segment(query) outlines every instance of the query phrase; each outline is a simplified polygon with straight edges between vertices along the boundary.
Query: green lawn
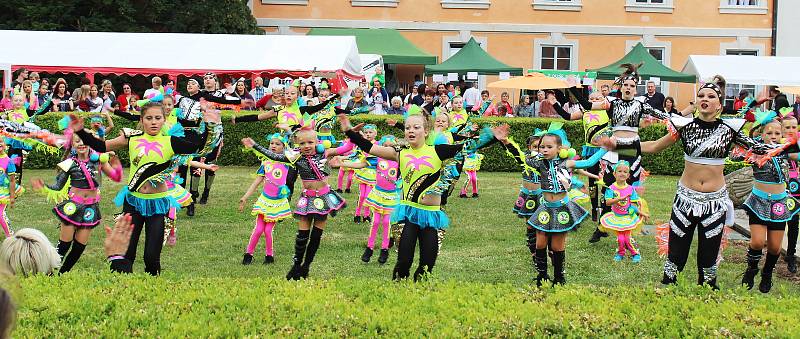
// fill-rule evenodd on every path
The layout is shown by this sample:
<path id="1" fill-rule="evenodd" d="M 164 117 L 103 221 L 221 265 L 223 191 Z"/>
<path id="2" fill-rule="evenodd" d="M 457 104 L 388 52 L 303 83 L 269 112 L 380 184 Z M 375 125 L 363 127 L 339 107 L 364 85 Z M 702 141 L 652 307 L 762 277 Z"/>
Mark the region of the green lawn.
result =
<path id="1" fill-rule="evenodd" d="M 238 200 L 252 180 L 252 168 L 225 167 L 219 171 L 209 203 L 200 206 L 194 219 L 182 213 L 178 220 L 178 243 L 174 248 L 166 247 L 162 255 L 163 274 L 157 281 L 140 274 L 132 278 L 147 285 L 154 283 L 162 289 L 193 282 L 200 286 L 231 280 L 225 286 L 247 290 L 249 281 L 274 282 L 283 277 L 290 266 L 296 224 L 292 219 L 280 223 L 275 230 L 275 264 L 262 266 L 263 240 L 257 247 L 253 266 L 242 266 L 240 262 L 253 225 L 253 217 L 236 210 Z M 518 193 L 519 175 L 512 173 L 488 173 L 480 172 L 481 196 L 477 199 L 459 199 L 455 194 L 447 209 L 452 221 L 435 269 L 435 281 L 478 283 L 484 288 L 513 286 L 528 289 L 533 274 L 530 254 L 525 246 L 523 221 L 509 212 Z M 586 242 L 595 227 L 589 219 L 577 232 L 569 233 L 566 266 L 568 285 L 582 285 L 581 290 L 611 290 L 622 287 L 650 295 L 659 285 L 663 260 L 656 255 L 656 243 L 652 236 L 637 236 L 643 252 L 643 263 L 612 262 L 617 242 L 608 237 L 596 244 Z M 389 263 L 383 266 L 377 265 L 377 253 L 370 264 L 362 264 L 359 259 L 366 241 L 368 226 L 351 222 L 356 195 L 352 193 L 344 195 L 350 204 L 345 211 L 328 223 L 323 240 L 310 274 L 313 281 L 301 286 L 325 286 L 324 281 L 341 282 L 356 281 L 383 286 L 389 284 L 396 253 L 392 251 Z M 81 291 L 60 289 L 62 283 L 76 287 L 75 279 L 106 279 L 108 267 L 102 251 L 102 230 L 96 229 L 83 257 L 73 270 L 74 277 L 48 278 L 21 282 L 21 287 L 48 293 L 28 294 L 22 299 L 19 335 L 25 336 L 25 329 L 45 332 L 42 326 L 58 329 L 60 323 L 47 325 L 40 312 L 57 309 L 60 300 L 73 300 Z M 743 246 L 734 244 L 725 253 L 726 261 L 721 264 L 718 280 L 725 294 L 757 303 L 767 298 L 796 297 L 800 288 L 786 279 L 778 279 L 771 295 L 761 297 L 757 291 L 748 292 L 737 287 L 743 267 Z M 30 192 L 19 199 L 10 216 L 13 228 L 32 227 L 43 230 L 54 243 L 58 237 L 58 230 L 48 202 L 43 197 Z M 645 194 L 656 223 L 668 220 L 677 177 L 649 177 Z M 120 186 L 106 181 L 104 185 L 103 212 L 107 219 L 118 209 L 110 202 Z M 686 271 L 688 282 L 697 281 L 693 248 Z M 26 182 L 36 176 L 52 181 L 52 171 L 25 171 Z M 100 283 L 87 293 L 101 296 L 109 289 Z M 141 247 L 134 272 L 142 272 Z M 260 312 L 242 305 L 243 312 Z M 778 264 L 782 273 L 784 264 L 782 260 Z M 197 300 L 201 308 L 209 305 Z M 289 302 L 286 307 L 299 307 Z"/>
<path id="2" fill-rule="evenodd" d="M 178 220 L 178 242 L 174 248 L 166 247 L 162 256 L 163 275 L 170 278 L 283 276 L 289 269 L 297 224 L 292 220 L 283 221 L 275 229 L 275 265 L 241 266 L 240 261 L 254 222 L 249 212 L 239 213 L 236 209 L 238 199 L 252 180 L 250 168 L 225 167 L 218 173 L 208 205 L 198 205 L 197 215 L 191 219 L 182 213 Z M 519 175 L 509 173 L 479 173 L 481 196 L 477 199 L 460 199 L 454 196 L 448 209 L 452 224 L 448 232 L 435 270 L 440 278 L 466 281 L 528 283 L 532 273 L 530 256 L 524 244 L 523 221 L 509 212 L 518 192 Z M 649 236 L 640 236 L 638 240 L 643 250 L 643 262 L 637 266 L 629 262 L 615 263 L 611 261 L 617 244 L 609 238 L 591 246 L 587 241 L 594 227 L 590 221 L 585 221 L 577 232 L 569 234 L 567 252 L 567 276 L 570 283 L 612 286 L 620 284 L 655 285 L 660 278 L 662 260 L 657 257 L 655 240 Z M 374 263 L 363 265 L 359 259 L 367 239 L 368 225 L 352 223 L 352 211 L 357 197 L 355 192 L 344 196 L 349 202 L 348 208 L 327 225 L 322 244 L 311 272 L 315 278 L 351 277 L 389 279 L 395 256 L 393 251 L 390 263 L 382 267 Z M 54 243 L 58 236 L 57 223 L 50 210 L 52 206 L 39 195 L 28 191 L 9 213 L 14 228 L 31 227 L 42 229 Z M 656 223 L 668 220 L 674 192 L 675 177 L 649 177 L 645 196 L 649 201 Z M 98 228 L 93 235 L 86 252 L 74 270 L 106 270 L 101 240 L 104 235 Z M 737 283 L 737 276 L 744 267 L 739 264 L 726 262 L 721 265 L 721 286 L 730 288 Z M 104 184 L 103 212 L 106 219 L 118 210 L 111 201 L 120 186 L 106 180 Z M 34 176 L 52 180 L 50 170 L 25 172 L 26 182 Z M 697 273 L 691 257 L 686 271 L 693 277 Z M 259 263 L 263 252 L 263 241 L 257 248 L 255 255 Z M 135 271 L 142 272 L 141 247 Z M 798 290 L 781 283 L 778 288 L 785 286 L 793 291 Z M 729 250 L 729 256 L 739 254 Z"/>

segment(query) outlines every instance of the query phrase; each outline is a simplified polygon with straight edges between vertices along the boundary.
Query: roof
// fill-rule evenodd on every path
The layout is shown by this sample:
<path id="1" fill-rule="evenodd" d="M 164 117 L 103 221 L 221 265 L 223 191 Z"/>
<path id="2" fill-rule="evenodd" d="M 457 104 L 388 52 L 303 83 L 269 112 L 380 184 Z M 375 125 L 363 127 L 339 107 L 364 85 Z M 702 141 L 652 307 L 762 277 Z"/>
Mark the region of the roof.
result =
<path id="1" fill-rule="evenodd" d="M 754 56 L 727 56 L 705 55 L 690 55 L 683 69 L 684 72 L 692 74 L 703 80 L 708 80 L 718 74 L 723 76 L 728 83 L 767 86 L 771 85 L 784 86 L 793 86 L 800 85 L 800 79 L 797 75 L 797 70 L 800 70 L 800 57 Z"/>
<path id="2" fill-rule="evenodd" d="M 455 73 L 464 74 L 468 72 L 476 72 L 481 75 L 492 74 L 498 74 L 502 72 L 508 72 L 513 75 L 522 75 L 522 68 L 518 67 L 512 67 L 494 58 L 481 48 L 474 38 L 471 38 L 468 43 L 455 54 L 440 64 L 425 67 L 425 72 L 438 74 Z"/>
<path id="3" fill-rule="evenodd" d="M 383 57 L 384 63 L 391 64 L 408 64 L 431 65 L 437 63 L 437 57 L 427 53 L 421 50 L 403 36 L 396 29 L 357 29 L 335 28 L 312 28 L 307 34 L 311 36 L 355 36 L 359 51 L 361 54 L 377 54 Z"/>
<path id="4" fill-rule="evenodd" d="M 228 73 L 288 73 L 295 76 L 309 75 L 311 71 L 332 72 L 340 71 L 353 76 L 361 76 L 361 65 L 354 37 L 335 37 L 284 35 L 245 35 L 166 33 L 67 32 L 0 30 L 0 40 L 7 46 L 26 46 L 22 48 L 11 48 L 3 51 L 3 61 L 12 64 L 14 69 L 24 67 L 32 70 L 74 73 L 82 72 L 149 75 L 162 74 L 191 76 L 207 72 Z"/>
<path id="5" fill-rule="evenodd" d="M 605 67 L 589 70 L 598 72 L 597 79 L 604 80 L 611 80 L 615 79 L 622 73 L 623 69 L 621 65 L 627 63 L 637 65 L 641 63 L 644 64 L 638 70 L 640 77 L 644 79 L 652 77 L 657 77 L 664 81 L 668 81 L 690 83 L 696 82 L 696 75 L 683 73 L 673 70 L 663 64 L 653 57 L 645 47 L 639 42 L 634 48 L 621 59 Z"/>

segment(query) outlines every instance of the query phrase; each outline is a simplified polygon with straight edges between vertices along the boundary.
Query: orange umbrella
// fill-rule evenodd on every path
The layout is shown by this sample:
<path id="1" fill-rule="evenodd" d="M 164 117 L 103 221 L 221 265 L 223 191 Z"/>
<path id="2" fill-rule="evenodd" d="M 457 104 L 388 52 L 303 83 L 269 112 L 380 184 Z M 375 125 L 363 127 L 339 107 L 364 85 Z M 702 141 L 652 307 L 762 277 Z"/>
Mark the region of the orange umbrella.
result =
<path id="1" fill-rule="evenodd" d="M 565 88 L 572 87 L 564 81 L 556 78 L 550 77 L 538 72 L 534 72 L 526 75 L 498 81 L 488 84 L 488 88 L 519 89 L 528 89 L 533 90 L 548 89 Z"/>

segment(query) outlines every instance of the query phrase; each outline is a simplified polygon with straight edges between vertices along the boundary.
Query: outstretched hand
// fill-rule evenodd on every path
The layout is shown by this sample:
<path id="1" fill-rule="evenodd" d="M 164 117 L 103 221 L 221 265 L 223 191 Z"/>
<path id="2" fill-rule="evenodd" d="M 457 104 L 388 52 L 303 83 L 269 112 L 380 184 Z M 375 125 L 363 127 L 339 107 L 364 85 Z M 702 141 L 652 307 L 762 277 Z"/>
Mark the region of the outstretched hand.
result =
<path id="1" fill-rule="evenodd" d="M 41 179 L 31 179 L 31 185 L 34 191 L 39 191 L 43 189 L 44 185 L 44 181 Z"/>
<path id="2" fill-rule="evenodd" d="M 500 124 L 502 125 L 495 126 L 491 128 L 491 130 L 495 138 L 504 143 L 507 143 L 510 129 L 510 126 L 507 124 Z"/>
<path id="3" fill-rule="evenodd" d="M 254 140 L 252 138 L 246 137 L 248 138 L 243 138 L 241 141 L 245 148 L 251 148 L 256 144 Z"/>
<path id="4" fill-rule="evenodd" d="M 393 127 L 397 124 L 397 120 L 393 119 L 387 119 L 386 121 L 387 125 Z"/>
<path id="5" fill-rule="evenodd" d="M 84 126 L 84 119 L 81 117 L 75 114 L 70 114 L 70 121 L 68 126 L 73 132 L 77 132 L 83 130 Z"/>
<path id="6" fill-rule="evenodd" d="M 616 147 L 616 138 L 612 136 L 613 137 L 602 136 L 597 139 L 597 144 L 602 147 L 607 149 L 608 150 L 614 150 Z"/>
<path id="7" fill-rule="evenodd" d="M 340 128 L 342 132 L 346 132 L 351 129 L 353 128 L 351 123 L 347 114 L 341 113 L 338 116 L 338 120 L 340 124 Z"/>
<path id="8" fill-rule="evenodd" d="M 106 237 L 104 244 L 104 248 L 106 256 L 122 255 L 126 253 L 130 240 L 132 232 L 134 226 L 130 214 L 125 214 L 116 218 L 113 230 L 107 226 L 105 227 Z"/>

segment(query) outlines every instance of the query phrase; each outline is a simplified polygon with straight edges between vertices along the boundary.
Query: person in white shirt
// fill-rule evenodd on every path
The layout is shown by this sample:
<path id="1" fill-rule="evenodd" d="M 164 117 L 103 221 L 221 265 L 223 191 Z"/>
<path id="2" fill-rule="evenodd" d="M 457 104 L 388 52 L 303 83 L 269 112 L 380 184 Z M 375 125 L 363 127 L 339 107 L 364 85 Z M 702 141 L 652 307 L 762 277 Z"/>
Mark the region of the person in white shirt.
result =
<path id="1" fill-rule="evenodd" d="M 477 83 L 471 83 L 471 87 L 465 90 L 464 95 L 463 94 L 465 109 L 470 112 L 474 106 L 481 103 L 481 96 L 480 91 L 477 87 Z"/>
<path id="2" fill-rule="evenodd" d="M 152 86 L 152 88 L 148 89 L 144 92 L 144 94 L 143 98 L 149 98 L 154 95 L 156 95 L 161 92 L 162 84 L 162 79 L 157 76 L 152 78 L 151 82 Z"/>
<path id="3" fill-rule="evenodd" d="M 258 102 L 262 98 L 267 94 L 266 88 L 263 86 L 264 82 L 263 83 L 263 78 L 259 77 L 256 77 L 253 82 L 254 86 L 249 93 L 253 97 L 254 101 Z"/>

